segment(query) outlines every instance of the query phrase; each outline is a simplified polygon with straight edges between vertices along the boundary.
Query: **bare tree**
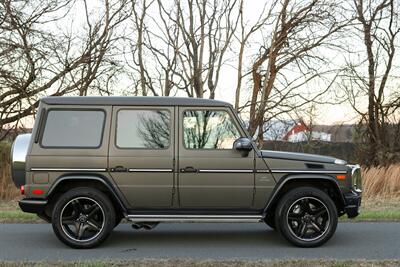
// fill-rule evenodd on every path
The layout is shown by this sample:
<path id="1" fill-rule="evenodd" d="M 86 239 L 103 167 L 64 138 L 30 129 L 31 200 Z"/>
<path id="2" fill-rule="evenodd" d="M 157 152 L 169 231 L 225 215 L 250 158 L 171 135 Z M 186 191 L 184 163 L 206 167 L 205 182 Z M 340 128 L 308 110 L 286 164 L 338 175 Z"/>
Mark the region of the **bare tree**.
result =
<path id="1" fill-rule="evenodd" d="M 263 125 L 266 120 L 266 116 L 271 117 L 290 112 L 311 102 L 315 102 L 330 89 L 336 75 L 327 78 L 332 71 L 322 66 L 328 62 L 319 49 L 323 47 L 327 49 L 335 46 L 332 38 L 348 24 L 348 20 L 341 16 L 339 11 L 340 3 L 322 0 L 304 1 L 286 1 L 276 1 L 273 6 L 276 10 L 269 12 L 269 20 L 273 21 L 272 31 L 267 35 L 264 46 L 260 47 L 259 52 L 252 65 L 251 70 L 252 88 L 250 101 L 245 106 L 250 106 L 249 117 L 249 131 L 253 135 L 258 131 L 258 138 L 262 141 Z M 315 90 L 304 90 L 313 80 L 325 78 L 327 79 L 325 87 Z"/>
<path id="2" fill-rule="evenodd" d="M 106 52 L 114 41 L 112 30 L 128 16 L 124 10 L 126 4 L 123 0 L 113 4 L 108 0 L 104 2 L 103 13 L 95 19 L 89 14 L 86 1 L 71 3 L 67 1 L 20 1 L 0 0 L 0 59 L 2 63 L 0 67 L 0 126 L 16 122 L 25 117 L 34 114 L 39 102 L 39 97 L 49 95 L 57 96 L 69 94 L 87 95 L 92 83 L 97 80 L 100 74 L 110 73 L 110 62 L 106 60 Z M 86 11 L 86 30 L 82 32 L 76 32 L 69 30 L 62 31 L 61 27 L 56 26 L 64 20 L 75 5 L 81 3 Z M 109 93 L 103 91 L 107 86 L 101 88 L 100 93 Z"/>
<path id="3" fill-rule="evenodd" d="M 136 12 L 134 6 L 134 29 L 143 30 L 143 34 L 137 32 L 137 37 L 140 41 L 133 43 L 135 58 L 132 68 L 139 72 L 141 79 L 146 81 L 145 85 L 155 94 L 170 95 L 173 88 L 184 91 L 189 97 L 203 97 L 206 92 L 209 98 L 214 98 L 220 77 L 220 73 L 225 61 L 226 54 L 230 46 L 239 21 L 237 0 L 208 0 L 196 1 L 192 0 L 182 1 L 175 0 L 171 6 L 159 0 L 155 3 L 142 0 L 135 3 L 142 7 L 140 12 Z M 147 65 L 139 60 L 142 53 L 152 56 L 153 62 L 148 60 Z M 151 3 L 156 8 L 151 15 L 148 10 Z M 147 16 L 147 25 L 152 25 L 153 27 L 142 26 Z M 158 86 L 155 81 L 159 82 Z"/>
<path id="4" fill-rule="evenodd" d="M 394 66 L 400 28 L 399 18 L 400 2 L 396 0 L 387 0 L 373 1 L 353 0 L 354 11 L 358 23 L 354 25 L 355 29 L 354 36 L 359 36 L 359 40 L 363 47 L 362 52 L 350 51 L 350 59 L 347 65 L 347 71 L 344 77 L 344 85 L 354 110 L 362 117 L 361 124 L 366 126 L 363 136 L 367 151 L 363 151 L 362 162 L 368 165 L 387 164 L 400 159 L 400 142 L 398 136 L 400 132 L 399 114 L 400 106 L 400 95 L 396 93 L 398 85 L 391 83 L 393 77 L 391 76 Z M 364 95 L 368 104 L 366 113 L 362 107 Z M 362 58 L 360 62 L 356 58 Z M 391 93 L 393 86 L 395 90 Z"/>
<path id="5" fill-rule="evenodd" d="M 155 91 L 152 84 L 144 62 L 144 51 L 145 46 L 144 39 L 144 35 L 146 34 L 145 23 L 145 19 L 147 15 L 147 11 L 154 1 L 148 1 L 144 0 L 140 1 L 133 0 L 131 1 L 132 5 L 133 17 L 134 28 L 137 33 L 137 38 L 135 43 L 132 47 L 132 54 L 135 65 L 138 67 L 139 77 L 139 84 L 140 91 L 143 96 L 147 96 L 148 89 L 151 89 L 155 94 Z M 141 9 L 142 10 L 138 11 L 139 4 Z"/>
<path id="6" fill-rule="evenodd" d="M 245 15 L 244 0 L 241 0 L 239 10 L 240 28 L 239 47 L 237 67 L 237 84 L 235 92 L 235 99 L 234 108 L 238 111 L 240 107 L 240 101 L 241 91 L 243 90 L 242 86 L 243 76 L 243 68 L 245 48 L 249 41 L 249 38 L 255 33 L 259 31 L 263 27 L 269 25 L 268 20 L 271 16 L 271 12 L 273 11 L 275 6 L 277 2 L 275 1 L 272 3 L 268 3 L 265 4 L 261 13 L 256 22 L 251 26 L 249 30 L 246 29 Z M 267 4 L 269 5 L 272 4 L 267 10 Z"/>

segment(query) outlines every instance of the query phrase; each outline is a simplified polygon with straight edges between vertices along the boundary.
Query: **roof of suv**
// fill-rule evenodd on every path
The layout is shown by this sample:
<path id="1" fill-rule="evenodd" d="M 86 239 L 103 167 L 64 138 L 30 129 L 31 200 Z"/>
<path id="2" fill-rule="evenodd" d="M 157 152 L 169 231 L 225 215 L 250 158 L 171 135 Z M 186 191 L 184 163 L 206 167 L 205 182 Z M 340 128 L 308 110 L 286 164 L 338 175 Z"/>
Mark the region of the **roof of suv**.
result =
<path id="1" fill-rule="evenodd" d="M 42 98 L 42 102 L 51 105 L 128 105 L 163 106 L 232 106 L 229 103 L 221 101 L 210 99 L 195 98 L 181 97 L 148 97 L 140 96 L 136 97 L 128 96 L 65 96 L 61 97 L 48 97 Z"/>

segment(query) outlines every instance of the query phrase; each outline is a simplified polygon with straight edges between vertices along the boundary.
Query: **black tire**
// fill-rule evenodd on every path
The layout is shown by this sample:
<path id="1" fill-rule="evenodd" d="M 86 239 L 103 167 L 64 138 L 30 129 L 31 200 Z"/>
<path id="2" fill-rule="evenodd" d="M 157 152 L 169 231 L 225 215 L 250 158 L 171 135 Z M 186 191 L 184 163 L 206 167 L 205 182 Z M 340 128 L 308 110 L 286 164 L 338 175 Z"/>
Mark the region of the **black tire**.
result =
<path id="1" fill-rule="evenodd" d="M 71 190 L 61 195 L 55 204 L 52 214 L 52 224 L 54 232 L 60 241 L 69 246 L 75 248 L 83 249 L 92 248 L 98 246 L 108 237 L 116 222 L 116 217 L 114 208 L 112 203 L 106 195 L 100 191 L 96 189 L 84 187 L 79 187 Z"/>
<path id="2" fill-rule="evenodd" d="M 121 215 L 116 215 L 116 220 L 115 221 L 114 228 L 118 226 L 121 222 L 124 217 Z"/>
<path id="3" fill-rule="evenodd" d="M 265 222 L 268 226 L 274 230 L 276 230 L 276 226 L 274 216 L 270 216 L 272 215 L 268 216 L 265 218 Z"/>
<path id="4" fill-rule="evenodd" d="M 300 247 L 316 247 L 322 245 L 330 239 L 336 230 L 338 221 L 338 214 L 335 204 L 329 196 L 325 192 L 313 187 L 301 187 L 292 190 L 286 193 L 279 202 L 275 211 L 275 222 L 277 229 L 283 237 L 293 244 Z"/>

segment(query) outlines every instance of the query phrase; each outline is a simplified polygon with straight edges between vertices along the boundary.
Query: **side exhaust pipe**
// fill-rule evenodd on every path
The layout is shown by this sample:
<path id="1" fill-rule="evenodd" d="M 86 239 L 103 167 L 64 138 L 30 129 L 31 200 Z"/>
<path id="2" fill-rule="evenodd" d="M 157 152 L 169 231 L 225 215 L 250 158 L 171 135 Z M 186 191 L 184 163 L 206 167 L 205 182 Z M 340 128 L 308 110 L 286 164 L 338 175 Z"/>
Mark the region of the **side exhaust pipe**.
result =
<path id="1" fill-rule="evenodd" d="M 151 230 L 155 228 L 159 223 L 157 222 L 139 222 L 137 223 L 133 223 L 132 226 L 133 229 L 138 230 L 142 229 L 147 230 Z"/>

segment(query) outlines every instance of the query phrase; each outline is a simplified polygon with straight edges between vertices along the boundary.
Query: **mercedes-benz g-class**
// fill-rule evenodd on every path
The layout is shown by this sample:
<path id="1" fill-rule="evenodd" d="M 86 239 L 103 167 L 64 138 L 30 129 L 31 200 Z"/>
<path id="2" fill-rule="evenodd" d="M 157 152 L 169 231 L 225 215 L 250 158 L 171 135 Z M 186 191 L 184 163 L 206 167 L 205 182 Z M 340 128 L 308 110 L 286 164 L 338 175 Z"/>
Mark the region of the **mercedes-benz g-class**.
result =
<path id="1" fill-rule="evenodd" d="M 357 217 L 361 199 L 361 178 L 359 165 L 346 165 L 345 161 L 331 157 L 307 154 L 261 150 L 256 147 L 230 104 L 215 100 L 169 97 L 48 97 L 41 100 L 32 134 L 18 136 L 14 143 L 12 151 L 12 179 L 26 197 L 18 203 L 23 211 L 33 213 L 51 223 L 57 237 L 67 245 L 77 248 L 89 248 L 98 245 L 105 240 L 115 226 L 124 218 L 132 223 L 134 227 L 151 229 L 160 222 L 257 222 L 265 223 L 280 232 L 282 236 L 295 245 L 303 247 L 319 246 L 328 240 L 335 232 L 339 217 L 345 214 L 349 217 Z"/>

